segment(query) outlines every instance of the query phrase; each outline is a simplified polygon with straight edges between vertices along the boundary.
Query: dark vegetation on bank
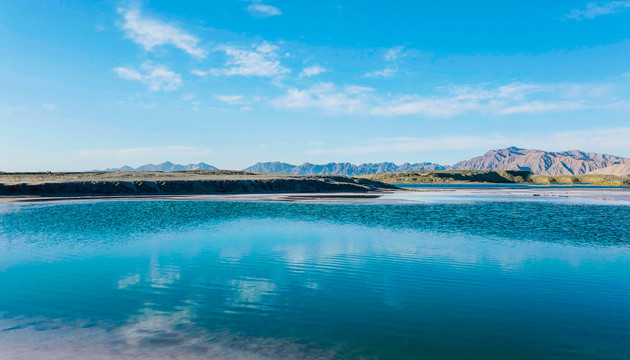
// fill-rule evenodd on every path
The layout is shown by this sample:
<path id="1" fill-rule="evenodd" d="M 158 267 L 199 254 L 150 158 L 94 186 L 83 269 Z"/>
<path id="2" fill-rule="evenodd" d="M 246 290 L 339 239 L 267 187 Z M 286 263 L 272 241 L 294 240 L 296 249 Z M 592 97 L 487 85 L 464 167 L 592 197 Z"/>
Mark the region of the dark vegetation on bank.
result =
<path id="1" fill-rule="evenodd" d="M 437 183 L 476 183 L 517 184 L 517 183 L 546 185 L 553 184 L 586 184 L 602 186 L 630 186 L 630 178 L 605 175 L 559 175 L 555 176 L 543 175 L 535 175 L 528 171 L 494 170 L 447 170 L 445 171 L 421 171 L 397 173 L 376 174 L 370 175 L 360 176 L 360 178 L 373 180 L 393 184 L 403 184 L 420 183 L 424 184 Z"/>
<path id="2" fill-rule="evenodd" d="M 586 184 L 604 186 L 630 186 L 630 178 L 602 175 L 557 176 L 535 175 L 526 171 L 455 170 L 437 171 L 421 171 L 365 175 L 356 177 L 336 175 L 292 175 L 220 170 L 195 170 L 172 172 L 88 172 L 66 173 L 0 173 L 0 196 L 70 196 L 93 195 L 185 195 L 212 194 L 265 193 L 292 193 L 377 192 L 397 189 L 393 184 L 426 183 L 446 184 L 471 183 L 520 184 Z"/>
<path id="3" fill-rule="evenodd" d="M 307 193 L 330 192 L 366 192 L 392 190 L 397 187 L 368 179 L 362 179 L 345 176 L 300 176 L 276 174 L 265 174 L 236 171 L 214 170 L 196 170 L 169 173 L 157 172 L 100 172 L 78 173 L 0 173 L 0 195 L 29 195 L 50 196 L 73 195 L 101 195 L 180 194 L 184 195 L 203 194 L 247 193 Z"/>

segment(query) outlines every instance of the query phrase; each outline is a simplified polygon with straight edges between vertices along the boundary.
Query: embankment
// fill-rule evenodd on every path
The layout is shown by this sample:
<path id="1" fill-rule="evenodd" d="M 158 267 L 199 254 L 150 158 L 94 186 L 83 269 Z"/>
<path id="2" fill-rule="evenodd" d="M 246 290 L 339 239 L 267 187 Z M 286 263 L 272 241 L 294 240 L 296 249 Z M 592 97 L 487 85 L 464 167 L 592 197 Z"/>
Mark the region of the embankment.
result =
<path id="1" fill-rule="evenodd" d="M 577 184 L 607 186 L 630 186 L 630 178 L 607 175 L 578 175 L 574 176 L 562 175 L 557 176 L 537 175 L 527 171 L 477 170 L 450 170 L 448 171 L 423 171 L 396 173 L 375 174 L 371 175 L 360 176 L 360 178 L 373 180 L 393 184 L 407 184 L 414 183 L 419 184 L 478 183 L 511 184 L 536 184 L 540 185 L 561 184 Z"/>
<path id="2" fill-rule="evenodd" d="M 126 173 L 122 172 L 108 173 L 28 173 L 0 174 L 0 196 L 56 196 L 89 195 L 175 195 L 242 193 L 298 193 L 337 192 L 376 192 L 396 189 L 394 186 L 368 179 L 361 179 L 344 176 L 293 176 L 270 174 L 261 174 L 241 172 L 209 171 L 192 171 L 175 173 L 141 172 Z"/>

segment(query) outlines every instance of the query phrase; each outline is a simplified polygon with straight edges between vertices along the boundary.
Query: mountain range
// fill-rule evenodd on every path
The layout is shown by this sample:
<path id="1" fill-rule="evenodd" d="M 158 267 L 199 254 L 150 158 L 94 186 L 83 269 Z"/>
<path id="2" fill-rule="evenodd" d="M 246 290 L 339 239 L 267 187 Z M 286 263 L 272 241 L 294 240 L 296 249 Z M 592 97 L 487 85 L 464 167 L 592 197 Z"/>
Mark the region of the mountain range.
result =
<path id="1" fill-rule="evenodd" d="M 574 150 L 559 152 L 552 152 L 514 147 L 510 147 L 505 149 L 491 150 L 484 155 L 460 162 L 451 167 L 455 170 L 522 170 L 529 171 L 535 174 L 552 175 L 580 175 L 619 164 L 630 165 L 630 159 L 612 155 Z M 600 170 L 599 174 L 605 174 L 609 171 Z"/>
<path id="2" fill-rule="evenodd" d="M 349 163 L 339 163 L 317 164 L 306 163 L 299 165 L 277 162 L 260 162 L 244 169 L 242 171 L 306 175 L 318 174 L 327 175 L 363 175 L 399 172 L 432 170 L 523 170 L 542 175 L 580 175 L 589 173 L 603 175 L 630 176 L 630 158 L 606 154 L 585 152 L 576 150 L 557 152 L 510 147 L 505 149 L 491 150 L 481 156 L 459 162 L 452 166 L 438 164 L 427 162 L 397 165 L 391 162 L 355 164 Z M 183 165 L 175 164 L 168 161 L 157 165 L 151 164 L 145 165 L 135 168 L 124 166 L 120 168 L 106 169 L 106 171 L 159 171 L 216 170 L 216 167 L 203 163 Z"/>
<path id="3" fill-rule="evenodd" d="M 269 162 L 265 163 L 258 163 L 243 170 L 245 171 L 292 174 L 301 175 L 321 174 L 332 175 L 350 175 L 350 176 L 380 173 L 432 170 L 447 170 L 446 166 L 427 162 L 413 164 L 405 163 L 399 166 L 391 162 L 375 163 L 366 163 L 358 165 L 347 163 L 331 163 L 319 165 L 317 164 L 305 163 L 301 165 L 295 165 L 277 162 Z"/>
<path id="4" fill-rule="evenodd" d="M 148 164 L 135 168 L 128 166 L 124 166 L 120 168 L 108 168 L 103 171 L 156 171 L 169 172 L 176 171 L 199 170 L 219 170 L 215 167 L 202 162 L 197 164 L 190 164 L 186 165 L 174 164 L 168 161 L 158 164 Z"/>

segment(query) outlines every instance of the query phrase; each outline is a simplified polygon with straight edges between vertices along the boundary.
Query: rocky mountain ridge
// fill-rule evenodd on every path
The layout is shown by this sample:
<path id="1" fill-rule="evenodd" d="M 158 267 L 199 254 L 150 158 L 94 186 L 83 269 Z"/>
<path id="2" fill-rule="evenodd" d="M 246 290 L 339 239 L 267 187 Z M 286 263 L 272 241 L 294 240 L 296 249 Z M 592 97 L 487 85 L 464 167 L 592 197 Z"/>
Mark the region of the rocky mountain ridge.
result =
<path id="1" fill-rule="evenodd" d="M 590 175 L 608 175 L 626 177 L 630 177 L 630 164 L 624 163 L 612 165 L 606 167 L 591 171 L 586 174 Z"/>
<path id="2" fill-rule="evenodd" d="M 329 175 L 347 175 L 351 176 L 398 172 L 432 170 L 444 170 L 448 167 L 441 165 L 427 162 L 413 164 L 405 163 L 399 166 L 391 162 L 375 163 L 366 163 L 357 165 L 350 163 L 339 163 L 317 164 L 305 163 L 301 165 L 294 165 L 285 163 L 273 162 L 259 163 L 242 170 L 244 171 L 257 172 L 279 173 L 301 175 L 312 175 L 316 174 Z"/>
<path id="3" fill-rule="evenodd" d="M 175 164 L 169 161 L 158 164 L 148 164 L 140 166 L 135 168 L 128 166 L 123 166 L 120 168 L 108 168 L 103 171 L 159 171 L 168 172 L 177 171 L 200 170 L 218 170 L 218 168 L 207 164 L 203 162 L 196 164 L 186 164 L 188 165 Z"/>
<path id="4" fill-rule="evenodd" d="M 452 170 L 512 170 L 529 171 L 535 174 L 548 175 L 581 175 L 596 170 L 619 164 L 630 164 L 630 159 L 608 154 L 584 152 L 577 150 L 558 152 L 552 152 L 540 150 L 510 147 L 505 149 L 491 150 L 484 155 L 460 162 L 452 166 Z"/>
<path id="5" fill-rule="evenodd" d="M 438 164 L 429 162 L 396 164 L 391 162 L 354 164 L 346 162 L 342 163 L 313 164 L 308 162 L 300 165 L 296 165 L 280 162 L 260 162 L 244 169 L 242 171 L 262 173 L 277 173 L 295 175 L 345 175 L 352 176 L 420 171 L 463 170 L 503 170 L 528 171 L 535 174 L 556 176 L 561 175 L 581 175 L 597 171 L 597 174 L 623 174 L 630 165 L 630 158 L 626 158 L 608 154 L 585 152 L 577 150 L 554 152 L 514 147 L 503 149 L 491 150 L 481 156 L 459 162 L 452 166 Z M 160 171 L 164 172 L 194 170 L 216 170 L 216 167 L 204 163 L 183 165 L 175 164 L 168 161 L 157 165 L 149 164 L 135 168 L 124 166 L 120 168 L 106 169 L 106 171 Z"/>

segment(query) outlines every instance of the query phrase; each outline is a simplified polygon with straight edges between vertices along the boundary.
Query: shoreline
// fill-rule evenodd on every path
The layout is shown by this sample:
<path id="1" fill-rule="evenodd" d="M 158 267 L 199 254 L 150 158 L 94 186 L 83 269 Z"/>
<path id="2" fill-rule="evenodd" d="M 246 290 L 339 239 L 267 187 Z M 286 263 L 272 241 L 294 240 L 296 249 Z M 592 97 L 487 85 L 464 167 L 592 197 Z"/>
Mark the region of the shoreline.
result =
<path id="1" fill-rule="evenodd" d="M 232 193 L 212 194 L 136 194 L 90 195 L 81 194 L 57 196 L 0 196 L 0 205 L 13 204 L 60 203 L 81 202 L 120 201 L 217 201 L 240 202 L 275 202 L 298 203 L 342 203 L 365 204 L 409 204 L 432 203 L 450 203 L 488 201 L 508 201 L 573 203 L 623 205 L 630 205 L 630 190 L 616 187 L 600 188 L 588 188 L 584 187 L 563 189 L 555 187 L 515 188 L 443 188 L 401 189 L 386 191 L 362 192 L 329 192 L 311 193 L 289 192 Z"/>
<path id="2" fill-rule="evenodd" d="M 188 195 L 290 193 L 306 193 L 310 194 L 331 193 L 366 193 L 396 190 L 396 186 L 367 179 L 360 179 L 347 176 L 323 175 L 303 176 L 267 174 L 227 171 L 192 171 L 177 173 L 147 172 L 85 173 L 46 173 L 0 174 L 0 197 L 15 196 L 50 197 L 103 196 L 147 196 L 163 195 L 167 196 Z"/>
<path id="3" fill-rule="evenodd" d="M 515 176 L 514 172 L 439 172 L 450 176 L 449 180 L 439 183 L 393 184 L 367 178 L 333 175 L 295 175 L 256 173 L 237 171 L 209 170 L 211 171 L 161 172 L 37 173 L 0 174 L 0 204 L 105 201 L 236 201 L 326 203 L 420 203 L 476 201 L 557 201 L 563 198 L 576 202 L 582 201 L 599 202 L 611 201 L 615 204 L 630 203 L 630 187 L 604 186 L 598 184 L 552 184 L 473 182 L 451 178 L 455 175 L 462 177 L 499 176 Z M 403 174 L 386 174 L 386 176 L 410 176 Z"/>
<path id="4" fill-rule="evenodd" d="M 266 193 L 241 193 L 219 194 L 131 194 L 109 195 L 75 195 L 53 196 L 0 196 L 0 204 L 13 204 L 71 202 L 114 201 L 233 201 L 238 202 L 242 201 L 261 202 L 346 202 L 373 201 L 381 199 L 385 195 L 392 195 L 396 192 L 393 191 L 389 192 L 376 192 L 372 193 L 368 192 L 363 193 L 357 192 L 332 192 L 310 193 L 274 193 L 270 192 Z"/>
<path id="5" fill-rule="evenodd" d="M 384 173 L 358 176 L 361 178 L 384 182 L 391 184 L 424 184 L 428 185 L 451 184 L 517 184 L 537 186 L 570 185 L 625 187 L 630 187 L 630 178 L 610 175 L 596 175 L 592 174 L 572 175 L 541 175 L 532 173 L 528 171 L 512 170 L 445 170 L 443 171 L 422 171 L 395 173 Z"/>

